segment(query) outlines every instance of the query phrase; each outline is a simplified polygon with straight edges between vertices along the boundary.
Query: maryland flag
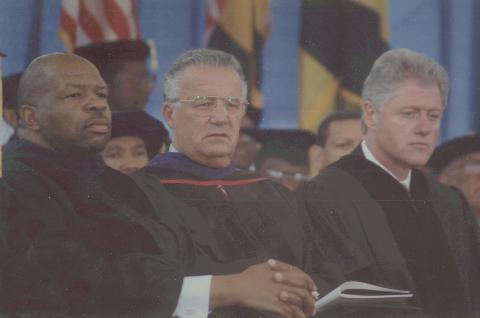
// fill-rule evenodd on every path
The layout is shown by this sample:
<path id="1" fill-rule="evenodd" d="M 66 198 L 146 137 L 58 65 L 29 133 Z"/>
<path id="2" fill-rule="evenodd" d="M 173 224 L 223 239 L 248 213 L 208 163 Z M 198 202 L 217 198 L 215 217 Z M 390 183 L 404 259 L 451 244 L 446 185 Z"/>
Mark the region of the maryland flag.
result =
<path id="1" fill-rule="evenodd" d="M 358 109 L 361 99 L 361 91 L 363 82 L 376 58 L 388 49 L 387 0 L 303 0 L 302 14 L 301 41 L 299 64 L 299 127 L 316 131 L 321 120 L 331 112 Z"/>
<path id="2" fill-rule="evenodd" d="M 270 27 L 270 0 L 209 0 L 206 31 L 207 31 L 207 47 L 222 50 L 233 54 L 239 61 L 243 68 L 249 88 L 248 97 L 249 102 L 254 108 L 258 109 L 262 108 L 261 85 L 261 62 L 263 45 L 269 33 Z"/>
<path id="3" fill-rule="evenodd" d="M 60 16 L 60 21 L 59 36 L 68 51 L 73 52 L 74 48 L 98 42 L 107 42 L 121 40 L 130 40 L 140 38 L 139 32 L 138 19 L 135 0 L 62 0 Z"/>

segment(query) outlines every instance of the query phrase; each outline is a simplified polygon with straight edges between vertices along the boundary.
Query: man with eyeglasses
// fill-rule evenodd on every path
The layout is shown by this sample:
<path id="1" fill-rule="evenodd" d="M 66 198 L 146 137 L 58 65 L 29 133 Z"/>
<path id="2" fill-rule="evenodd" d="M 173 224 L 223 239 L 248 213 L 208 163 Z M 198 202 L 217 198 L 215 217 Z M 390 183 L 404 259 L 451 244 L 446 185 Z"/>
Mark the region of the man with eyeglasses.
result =
<path id="1" fill-rule="evenodd" d="M 172 195 L 194 209 L 196 213 L 181 210 L 175 211 L 185 222 L 185 230 L 192 236 L 195 243 L 191 250 L 196 259 L 187 270 L 188 277 L 184 281 L 181 295 L 196 295 L 196 303 L 179 303 L 177 314 L 182 317 L 189 312 L 197 312 L 199 317 L 204 317 L 210 309 L 212 317 L 263 317 L 272 313 L 284 317 L 304 317 L 313 313 L 312 291 L 316 288 L 309 276 L 301 270 L 310 271 L 310 256 L 303 231 L 302 214 L 288 189 L 263 177 L 238 170 L 232 163 L 232 157 L 238 138 L 241 120 L 245 113 L 247 88 L 241 66 L 233 56 L 225 52 L 208 49 L 197 49 L 186 52 L 177 58 L 165 76 L 163 115 L 172 132 L 172 145 L 169 153 L 156 156 L 145 169 L 134 177 L 153 203 L 159 205 L 163 204 L 156 199 L 155 188 L 162 184 Z M 276 259 L 288 264 L 280 265 L 270 262 L 261 274 L 258 267 L 268 259 Z M 329 268 L 318 262 L 323 271 Z M 195 283 L 190 283 L 188 278 L 195 279 Z"/>
<path id="2" fill-rule="evenodd" d="M 480 135 L 476 134 L 472 134 L 459 137 L 446 142 L 436 148 L 428 164 L 432 171 L 440 182 L 458 188 L 465 197 L 473 211 L 478 221 L 480 222 Z"/>

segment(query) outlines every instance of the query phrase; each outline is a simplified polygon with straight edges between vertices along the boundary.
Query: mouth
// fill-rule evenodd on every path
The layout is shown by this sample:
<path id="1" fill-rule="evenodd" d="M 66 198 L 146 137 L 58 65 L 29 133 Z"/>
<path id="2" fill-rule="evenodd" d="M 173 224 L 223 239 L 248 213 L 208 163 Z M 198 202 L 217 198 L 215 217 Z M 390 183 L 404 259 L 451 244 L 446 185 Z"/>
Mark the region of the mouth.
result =
<path id="1" fill-rule="evenodd" d="M 213 133 L 215 134 L 210 134 L 205 137 L 208 138 L 216 138 L 229 139 L 229 136 L 227 134 L 223 133 Z"/>
<path id="2" fill-rule="evenodd" d="M 427 150 L 430 149 L 430 144 L 422 142 L 416 142 L 414 143 L 410 143 L 411 146 L 417 149 L 423 150 Z"/>
<path id="3" fill-rule="evenodd" d="M 87 122 L 86 129 L 96 134 L 106 134 L 110 132 L 110 122 L 106 119 L 101 118 L 97 118 Z"/>

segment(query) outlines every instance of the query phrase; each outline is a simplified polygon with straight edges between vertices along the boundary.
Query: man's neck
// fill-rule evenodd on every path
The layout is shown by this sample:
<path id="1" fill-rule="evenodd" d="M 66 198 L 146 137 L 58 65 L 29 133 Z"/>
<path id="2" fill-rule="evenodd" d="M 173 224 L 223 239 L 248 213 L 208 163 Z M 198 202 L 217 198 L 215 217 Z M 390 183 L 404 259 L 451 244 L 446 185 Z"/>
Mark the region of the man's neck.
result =
<path id="1" fill-rule="evenodd" d="M 226 168 L 230 166 L 232 162 L 231 157 L 221 156 L 223 157 L 209 157 L 201 156 L 193 157 L 175 147 L 172 143 L 169 148 L 169 152 L 177 152 L 182 154 L 191 160 L 197 163 L 210 168 L 217 169 L 221 169 Z"/>
<path id="2" fill-rule="evenodd" d="M 371 142 L 369 143 L 368 139 L 365 139 L 361 144 L 363 152 L 368 160 L 371 161 L 379 166 L 384 170 L 391 175 L 398 181 L 402 183 L 406 183 L 407 188 L 409 188 L 410 179 L 411 173 L 411 168 L 406 168 L 396 167 L 383 158 L 377 148 L 375 143 Z"/>
<path id="3" fill-rule="evenodd" d="M 31 143 L 38 146 L 52 151 L 57 151 L 48 143 L 38 134 L 31 130 L 23 128 L 18 128 L 17 133 L 18 137 Z"/>

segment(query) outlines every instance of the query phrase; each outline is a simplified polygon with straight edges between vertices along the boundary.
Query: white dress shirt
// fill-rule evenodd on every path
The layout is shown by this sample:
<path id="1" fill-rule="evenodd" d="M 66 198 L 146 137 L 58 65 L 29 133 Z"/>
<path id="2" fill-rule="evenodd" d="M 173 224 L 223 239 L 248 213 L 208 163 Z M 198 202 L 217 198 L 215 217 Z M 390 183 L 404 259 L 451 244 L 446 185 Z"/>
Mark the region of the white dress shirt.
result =
<path id="1" fill-rule="evenodd" d="M 362 150 L 364 154 L 366 159 L 370 161 L 380 167 L 389 174 L 406 188 L 408 192 L 410 191 L 411 175 L 411 169 L 409 169 L 407 176 L 404 180 L 400 180 L 389 170 L 376 159 L 373 154 L 368 148 L 364 139 L 361 143 Z"/>
<path id="2" fill-rule="evenodd" d="M 174 317 L 187 318 L 206 318 L 209 313 L 209 302 L 210 290 L 212 275 L 206 275 L 204 276 L 192 276 L 184 278 L 181 291 L 175 311 L 173 315 Z"/>

